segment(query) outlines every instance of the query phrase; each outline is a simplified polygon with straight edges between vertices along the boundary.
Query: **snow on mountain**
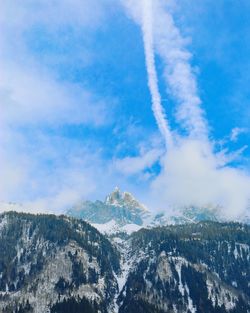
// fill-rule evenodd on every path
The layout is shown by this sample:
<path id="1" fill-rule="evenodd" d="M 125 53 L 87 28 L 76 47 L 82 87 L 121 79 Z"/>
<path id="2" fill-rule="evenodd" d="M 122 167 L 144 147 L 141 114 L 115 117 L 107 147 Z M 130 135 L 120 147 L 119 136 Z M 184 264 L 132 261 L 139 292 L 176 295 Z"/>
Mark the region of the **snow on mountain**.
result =
<path id="1" fill-rule="evenodd" d="M 9 212 L 0 215 L 0 312 L 9 313 L 53 313 L 76 312 L 105 313 L 132 313 L 145 312 L 164 313 L 171 312 L 185 313 L 189 312 L 218 313 L 227 313 L 250 312 L 250 270 L 249 266 L 250 246 L 250 226 L 236 223 L 203 222 L 144 229 L 134 232 L 130 235 L 105 237 L 84 221 L 64 216 L 42 215 Z M 111 221 L 109 226 L 114 227 L 117 222 Z M 123 226 L 134 229 L 130 223 Z"/>
<path id="2" fill-rule="evenodd" d="M 130 193 L 126 192 L 122 192 L 116 187 L 114 191 L 106 197 L 105 201 L 97 201 L 93 202 L 89 201 L 84 201 L 77 204 L 67 211 L 66 214 L 70 216 L 83 219 L 92 224 L 96 225 L 97 228 L 104 229 L 105 231 L 108 229 L 120 229 L 122 230 L 125 225 L 135 225 L 127 228 L 131 229 L 137 226 L 143 226 L 145 220 L 150 214 L 149 210 L 143 205 L 136 200 Z M 104 226 L 98 226 L 98 224 L 102 224 Z"/>
<path id="3" fill-rule="evenodd" d="M 131 193 L 124 191 L 126 192 L 121 192 L 119 188 L 117 187 L 115 187 L 114 191 L 106 197 L 105 202 L 108 205 L 112 205 L 116 207 L 129 207 L 131 211 L 140 212 L 140 214 L 146 214 L 149 212 L 146 206 L 145 206 L 135 199 L 135 198 Z"/>
<path id="4" fill-rule="evenodd" d="M 250 312 L 249 285 L 248 281 L 250 276 L 249 265 L 249 226 L 235 223 L 220 223 L 211 221 L 179 225 L 175 225 L 150 229 L 143 229 L 135 233 L 126 242 L 127 246 L 124 261 L 121 267 L 125 274 L 120 278 L 125 278 L 125 284 L 121 284 L 122 289 L 118 298 L 119 312 L 127 313 L 142 312 L 152 312 L 156 313 L 175 312 L 183 313 L 192 312 L 215 313 L 219 312 L 226 313 Z"/>
<path id="5" fill-rule="evenodd" d="M 117 285 L 116 276 L 120 272 L 119 253 L 104 236 L 84 221 L 76 220 L 64 216 L 44 215 L 45 214 L 35 215 L 24 213 L 8 212 L 0 215 L 0 312 L 13 313 L 43 313 L 66 312 L 60 308 L 64 306 L 77 307 L 77 312 L 107 312 L 113 313 L 114 300 L 117 292 Z"/>
<path id="6" fill-rule="evenodd" d="M 220 217 L 220 212 L 219 207 L 213 206 L 202 207 L 190 206 L 180 208 L 176 208 L 172 210 L 171 214 L 164 212 L 156 214 L 153 218 L 150 223 L 150 226 L 177 225 L 180 224 L 192 223 L 195 223 L 203 221 L 221 221 L 223 220 L 221 216 Z"/>
<path id="7" fill-rule="evenodd" d="M 90 224 L 102 233 L 107 235 L 111 235 L 117 233 L 125 233 L 129 235 L 136 231 L 137 231 L 142 228 L 142 226 L 135 224 L 128 224 L 121 226 L 114 220 L 112 220 L 108 222 L 103 224 L 93 223 Z"/>
<path id="8" fill-rule="evenodd" d="M 154 214 L 151 212 L 142 204 L 129 192 L 121 192 L 117 186 L 113 192 L 106 197 L 104 201 L 97 201 L 93 202 L 89 201 L 80 202 L 65 213 L 70 216 L 83 219 L 89 222 L 101 232 L 105 234 L 125 233 L 129 234 L 143 227 L 150 228 L 157 226 L 172 225 L 190 223 L 195 223 L 208 220 L 211 221 L 217 221 L 222 220 L 219 213 L 220 211 L 218 207 L 209 206 L 205 207 L 198 207 L 192 206 L 174 209 L 170 215 L 168 210 L 162 213 Z"/>

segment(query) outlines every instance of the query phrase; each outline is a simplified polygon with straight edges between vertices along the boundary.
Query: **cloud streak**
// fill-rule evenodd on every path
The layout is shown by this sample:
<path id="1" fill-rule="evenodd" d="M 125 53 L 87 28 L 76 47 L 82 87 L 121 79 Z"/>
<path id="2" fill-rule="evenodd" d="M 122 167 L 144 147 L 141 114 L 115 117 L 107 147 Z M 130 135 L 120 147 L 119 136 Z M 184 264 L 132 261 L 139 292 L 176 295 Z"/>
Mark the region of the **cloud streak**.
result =
<path id="1" fill-rule="evenodd" d="M 206 138 L 208 135 L 208 130 L 207 123 L 204 117 L 204 113 L 201 107 L 201 100 L 199 96 L 195 74 L 192 68 L 191 63 L 192 54 L 187 51 L 186 46 L 187 41 L 182 37 L 178 28 L 176 27 L 172 16 L 168 10 L 164 8 L 163 1 L 158 0 L 154 2 L 155 4 L 154 33 L 156 44 L 156 49 L 164 64 L 164 75 L 167 86 L 170 92 L 177 102 L 176 118 L 182 128 L 193 138 Z"/>
<path id="2" fill-rule="evenodd" d="M 154 52 L 153 31 L 152 26 L 153 28 L 152 11 L 152 0 L 142 0 L 142 10 L 143 14 L 142 21 L 142 28 L 144 45 L 146 64 L 148 76 L 148 83 L 151 94 L 152 100 L 152 108 L 158 127 L 166 142 L 166 147 L 172 147 L 172 136 L 164 110 L 161 104 L 161 98 L 158 86 L 158 81 L 155 63 Z"/>
<path id="3" fill-rule="evenodd" d="M 139 156 L 131 157 L 126 157 L 122 159 L 115 160 L 115 168 L 120 172 L 126 175 L 135 175 L 141 172 L 151 168 L 159 159 L 163 152 L 161 149 L 157 148 L 153 148 L 147 151 L 141 151 L 140 155 Z"/>
<path id="4" fill-rule="evenodd" d="M 180 123 L 181 128 L 185 130 L 187 135 L 193 138 L 208 138 L 208 126 L 201 105 L 201 100 L 198 93 L 198 89 L 195 74 L 192 68 L 191 63 L 192 54 L 187 51 L 186 46 L 188 41 L 182 37 L 178 28 L 176 27 L 172 16 L 166 8 L 164 1 L 158 0 L 153 1 L 149 0 L 142 0 L 138 1 L 132 0 L 123 0 L 123 3 L 128 13 L 142 29 L 148 75 L 150 89 L 153 101 L 153 108 L 159 129 L 164 136 L 169 138 L 171 143 L 172 137 L 161 103 L 161 98 L 158 87 L 157 74 L 155 66 L 154 49 L 160 57 L 164 66 L 164 76 L 167 86 L 168 93 L 177 100 L 176 120 Z"/>

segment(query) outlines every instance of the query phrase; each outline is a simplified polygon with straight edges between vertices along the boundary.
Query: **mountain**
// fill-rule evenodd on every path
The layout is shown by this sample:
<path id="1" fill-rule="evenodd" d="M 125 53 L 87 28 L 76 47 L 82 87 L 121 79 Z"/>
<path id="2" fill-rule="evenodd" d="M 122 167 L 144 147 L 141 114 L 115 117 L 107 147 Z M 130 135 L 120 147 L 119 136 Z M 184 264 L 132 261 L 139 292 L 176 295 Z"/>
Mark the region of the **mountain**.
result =
<path id="1" fill-rule="evenodd" d="M 94 312 L 107 312 L 109 308 L 107 304 L 112 305 L 117 291 L 117 285 L 116 276 L 120 271 L 119 258 L 119 253 L 116 248 L 112 246 L 110 242 L 94 228 L 83 221 L 73 219 L 63 216 L 58 217 L 51 215 L 37 215 L 9 212 L 0 215 L 0 313 L 22 313 L 26 312 L 41 313 L 49 312 L 53 313 L 62 312 L 68 306 L 75 307 L 75 311 L 71 309 L 72 313 L 81 311 Z"/>
<path id="2" fill-rule="evenodd" d="M 146 207 L 138 202 L 133 196 L 133 195 L 127 192 L 122 192 L 116 187 L 114 191 L 106 197 L 105 201 L 97 201 L 93 202 L 89 201 L 84 201 L 77 204 L 66 212 L 66 215 L 73 217 L 82 219 L 90 223 L 102 232 L 107 233 L 113 233 L 117 231 L 122 231 L 129 232 L 136 231 L 144 225 L 145 221 L 150 215 L 150 213 Z"/>
<path id="3" fill-rule="evenodd" d="M 154 214 L 151 212 L 131 194 L 127 192 L 122 192 L 116 187 L 114 191 L 106 197 L 105 201 L 97 201 L 93 202 L 89 201 L 83 201 L 77 204 L 67 211 L 66 215 L 73 217 L 82 219 L 90 223 L 101 232 L 105 234 L 112 235 L 115 233 L 125 233 L 129 234 L 143 227 L 151 228 L 151 227 L 189 223 L 196 223 L 202 221 L 224 221 L 220 214 L 220 208 L 211 206 L 204 207 L 188 206 L 174 209 L 171 214 L 165 212 Z"/>
<path id="4" fill-rule="evenodd" d="M 44 215 L 36 215 L 12 212 L 0 214 L 0 313 L 134 313 L 175 313 L 233 313 L 250 312 L 250 226 L 236 223 L 203 222 L 142 229 L 123 239 L 117 237 L 108 239 L 89 224 L 81 220 L 64 216 Z"/>
<path id="5" fill-rule="evenodd" d="M 195 223 L 203 221 L 223 221 L 223 217 L 222 219 L 220 212 L 220 208 L 215 206 L 207 206 L 203 207 L 191 206 L 185 206 L 187 207 L 176 208 L 174 211 L 173 209 L 172 214 L 165 215 L 167 214 L 165 212 L 156 214 L 150 223 L 150 226 L 154 226 L 175 225 L 189 223 Z"/>
<path id="6" fill-rule="evenodd" d="M 142 228 L 143 227 L 151 227 L 189 223 L 196 223 L 202 221 L 224 221 L 220 213 L 220 208 L 215 206 L 208 206 L 204 207 L 190 206 L 175 208 L 170 215 L 167 209 L 165 212 L 154 214 L 151 212 L 142 204 L 129 192 L 121 192 L 117 186 L 113 192 L 107 196 L 103 202 L 98 200 L 94 202 L 88 201 L 81 201 L 65 212 L 65 215 L 77 218 L 82 219 L 88 222 L 104 234 L 112 235 L 121 232 L 129 234 Z M 14 203 L 6 203 L 0 202 L 0 211 L 19 211 L 17 212 L 29 211 L 32 209 L 25 205 Z M 249 217 L 243 215 L 240 220 L 250 224 Z"/>
<path id="7" fill-rule="evenodd" d="M 232 223 L 200 222 L 202 223 L 161 227 L 150 229 L 143 229 L 133 234 L 130 238 L 130 245 L 123 265 L 126 273 L 126 280 L 118 298 L 121 313 L 145 312 L 152 313 L 176 312 L 181 313 L 223 313 L 228 312 L 237 313 L 250 312 L 250 227 L 242 224 Z"/>

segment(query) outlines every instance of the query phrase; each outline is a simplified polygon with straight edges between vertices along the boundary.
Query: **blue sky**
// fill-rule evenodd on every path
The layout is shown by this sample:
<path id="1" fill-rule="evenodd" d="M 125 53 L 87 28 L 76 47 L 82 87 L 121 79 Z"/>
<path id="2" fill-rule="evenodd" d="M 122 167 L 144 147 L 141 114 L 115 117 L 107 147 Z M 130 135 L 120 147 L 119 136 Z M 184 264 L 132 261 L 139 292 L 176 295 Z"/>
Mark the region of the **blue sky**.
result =
<path id="1" fill-rule="evenodd" d="M 123 0 L 81 1 L 3 1 L 0 17 L 0 25 L 3 35 L 1 39 L 0 63 L 2 71 L 0 82 L 1 108 L 0 144 L 2 181 L 0 185 L 0 200 L 30 203 L 35 207 L 61 211 L 78 200 L 102 198 L 117 185 L 134 193 L 141 200 L 152 206 L 163 209 L 180 197 L 189 204 L 205 205 L 209 203 L 227 206 L 233 202 L 231 211 L 242 212 L 249 194 L 236 189 L 237 199 L 232 199 L 228 196 L 237 184 L 247 191 L 250 153 L 247 146 L 250 139 L 249 129 L 250 107 L 249 99 L 250 67 L 250 3 L 246 0 L 234 1 L 228 0 L 168 1 L 158 0 L 153 3 L 153 18 L 154 55 L 160 94 L 170 127 L 177 144 L 172 155 L 165 145 L 151 108 L 151 96 L 149 88 L 140 13 L 136 8 L 140 1 Z M 163 54 L 169 47 L 161 47 L 157 40 L 172 32 L 164 23 L 164 14 L 169 14 L 184 43 L 180 48 L 191 55 L 186 62 L 190 66 L 197 89 L 196 93 L 202 101 L 200 105 L 208 134 L 207 139 L 193 138 L 180 120 L 176 116 L 180 103 L 167 81 L 168 61 Z M 187 188 L 175 178 L 191 183 L 198 177 L 184 176 L 195 163 L 182 162 L 180 156 L 180 164 L 173 164 L 169 161 L 175 154 L 190 153 L 190 159 L 194 160 L 196 153 L 202 158 L 204 144 L 207 156 L 201 168 L 203 174 L 189 191 L 191 198 L 183 191 Z M 197 185 L 210 186 L 212 179 L 222 182 L 208 194 L 200 190 L 204 203 L 194 196 Z M 221 169 L 234 174 L 228 179 L 221 174 Z M 180 169 L 184 163 L 183 175 L 171 169 Z M 224 182 L 232 179 L 232 183 L 229 188 Z M 169 190 L 179 191 L 169 194 Z"/>

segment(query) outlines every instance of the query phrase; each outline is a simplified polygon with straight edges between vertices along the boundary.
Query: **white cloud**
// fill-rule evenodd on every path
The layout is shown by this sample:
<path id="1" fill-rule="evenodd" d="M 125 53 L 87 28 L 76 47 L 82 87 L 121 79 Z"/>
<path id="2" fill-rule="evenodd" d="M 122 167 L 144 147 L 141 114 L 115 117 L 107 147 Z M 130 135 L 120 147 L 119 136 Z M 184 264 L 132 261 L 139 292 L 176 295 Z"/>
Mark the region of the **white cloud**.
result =
<path id="1" fill-rule="evenodd" d="M 230 140 L 234 142 L 238 140 L 238 137 L 242 134 L 246 132 L 246 129 L 244 128 L 236 127 L 232 129 L 230 137 Z"/>
<path id="2" fill-rule="evenodd" d="M 70 83 L 57 81 L 51 74 L 38 66 L 28 69 L 17 64 L 12 64 L 0 61 L 0 65 L 2 70 L 2 74 L 0 79 L 1 109 L 1 118 L 3 122 L 12 125 L 29 124 L 33 124 L 34 126 L 38 123 L 58 125 L 67 124 L 90 124 L 96 126 L 106 124 L 110 115 L 105 110 L 105 100 L 99 100 L 88 91 L 83 89 L 79 85 Z"/>
<path id="3" fill-rule="evenodd" d="M 23 203 L 25 207 L 36 211 L 58 212 L 75 202 L 83 198 L 88 198 L 92 193 L 101 194 L 102 189 L 98 190 L 98 186 L 107 185 L 113 181 L 109 176 L 108 172 L 101 155 L 95 148 L 90 146 L 86 140 L 74 140 L 52 135 L 48 136 L 38 131 L 31 130 L 36 133 L 31 136 L 37 140 L 29 142 L 29 136 L 12 132 L 8 132 L 8 140 L 13 144 L 1 143 L 0 158 L 0 170 L 2 179 L 0 181 L 0 202 L 12 201 Z M 102 176 L 105 168 L 106 176 Z"/>
<path id="4" fill-rule="evenodd" d="M 215 206 L 220 205 L 223 209 L 222 213 L 225 217 L 234 218 L 241 216 L 245 211 L 248 206 L 250 195 L 250 177 L 245 171 L 228 166 L 224 161 L 228 158 L 220 154 L 214 154 L 212 150 L 213 148 L 209 142 L 202 141 L 181 139 L 176 147 L 171 150 L 162 160 L 162 173 L 152 182 L 152 189 L 155 194 L 156 198 L 160 197 L 162 204 L 157 203 L 163 208 L 166 203 L 172 206 L 186 206 L 190 205 L 203 206 L 211 205 Z"/>
<path id="5" fill-rule="evenodd" d="M 155 64 L 154 51 L 153 21 L 152 2 L 151 0 L 142 0 L 142 16 L 143 14 L 142 23 L 142 28 L 144 44 L 145 55 L 147 71 L 148 75 L 148 83 L 151 94 L 152 100 L 152 107 L 157 124 L 161 133 L 166 142 L 167 147 L 172 145 L 172 136 L 170 128 L 163 108 L 161 104 L 161 97 L 158 86 L 158 80 L 156 68 Z"/>
<path id="6" fill-rule="evenodd" d="M 94 148 L 88 146 L 88 142 L 84 136 L 78 140 L 71 137 L 63 137 L 63 126 L 85 126 L 96 128 L 109 124 L 113 118 L 113 100 L 98 96 L 78 83 L 72 83 L 59 78 L 53 68 L 46 67 L 28 45 L 26 34 L 40 28 L 44 33 L 53 36 L 55 46 L 62 41 L 60 32 L 64 29 L 70 29 L 71 34 L 84 35 L 83 40 L 89 35 L 89 31 L 94 31 L 103 25 L 107 11 L 107 1 L 64 0 L 46 1 L 37 1 L 3 1 L 1 5 L 0 18 L 0 25 L 2 32 L 0 40 L 1 49 L 0 54 L 1 75 L 0 80 L 0 94 L 1 98 L 0 107 L 0 170 L 1 174 L 0 189 L 0 201 L 14 201 L 27 203 L 28 208 L 34 207 L 46 210 L 59 210 L 82 197 L 86 197 L 98 188 L 96 182 L 104 168 L 101 156 Z"/>
<path id="7" fill-rule="evenodd" d="M 187 39 L 182 37 L 180 30 L 176 26 L 169 7 L 166 7 L 164 1 L 159 0 L 154 2 L 154 32 L 156 49 L 164 64 L 164 74 L 168 89 L 177 101 L 177 110 L 176 117 L 182 127 L 192 136 L 198 138 L 206 138 L 208 134 L 207 123 L 204 117 L 204 113 L 201 107 L 201 99 L 200 99 L 194 70 L 192 69 L 191 62 L 192 55 L 186 48 L 188 41 Z"/>
<path id="8" fill-rule="evenodd" d="M 170 11 L 174 6 L 174 2 L 169 3 L 167 7 L 165 2 L 161 0 L 152 1 L 152 7 L 148 9 L 152 15 L 152 34 L 156 51 L 161 58 L 164 64 L 164 75 L 167 85 L 168 90 L 176 99 L 178 104 L 176 117 L 182 127 L 192 136 L 198 138 L 206 138 L 208 134 L 207 123 L 204 117 L 204 113 L 201 107 L 201 100 L 198 93 L 198 89 L 195 75 L 190 63 L 192 55 L 186 50 L 187 40 L 182 37 L 180 31 L 175 25 L 173 18 Z M 144 35 L 151 22 L 150 18 L 143 19 L 143 3 L 151 3 L 143 0 L 138 1 L 134 0 L 123 0 L 124 5 L 129 13 L 142 28 Z M 151 75 L 155 73 L 151 69 Z"/>
<path id="9" fill-rule="evenodd" d="M 101 125 L 106 123 L 110 114 L 105 113 L 105 99 L 101 100 L 84 87 L 78 84 L 74 84 L 58 78 L 56 73 L 42 65 L 36 54 L 28 45 L 26 36 L 28 32 L 35 31 L 40 28 L 46 35 L 53 34 L 54 45 L 60 44 L 62 40 L 60 31 L 65 28 L 70 29 L 72 34 L 79 33 L 89 36 L 88 29 L 98 29 L 105 22 L 107 1 L 95 1 L 65 0 L 45 1 L 39 0 L 37 1 L 5 1 L 1 4 L 0 23 L 2 34 L 0 41 L 1 48 L 0 57 L 1 76 L 0 80 L 1 110 L 1 122 L 16 124 L 38 123 L 61 124 L 65 123 Z M 67 38 L 64 38 L 64 45 L 67 45 Z M 40 38 L 34 38 L 34 43 Z M 82 51 L 83 57 L 86 51 Z"/>
<path id="10" fill-rule="evenodd" d="M 91 3 L 87 0 L 61 0 L 45 1 L 41 0 L 31 1 L 15 1 L 2 0 L 1 7 L 0 22 L 10 27 L 26 28 L 35 23 L 43 24 L 53 29 L 59 28 L 63 25 L 71 25 L 75 27 L 81 26 L 86 27 L 95 27 L 101 24 L 102 20 L 105 16 L 105 6 L 113 2 L 110 0 L 106 1 L 92 0 Z M 10 17 L 16 17 L 11 20 Z"/>
<path id="11" fill-rule="evenodd" d="M 122 159 L 119 159 L 115 160 L 115 168 L 120 172 L 126 175 L 132 175 L 139 174 L 139 173 L 151 168 L 159 159 L 163 152 L 162 150 L 155 148 L 152 149 L 148 151 L 141 151 L 140 155 L 138 156 L 130 157 L 126 157 Z"/>

